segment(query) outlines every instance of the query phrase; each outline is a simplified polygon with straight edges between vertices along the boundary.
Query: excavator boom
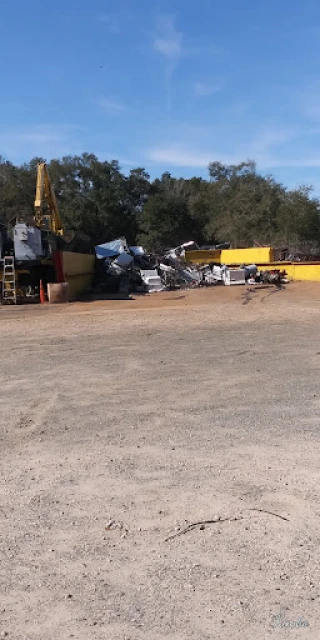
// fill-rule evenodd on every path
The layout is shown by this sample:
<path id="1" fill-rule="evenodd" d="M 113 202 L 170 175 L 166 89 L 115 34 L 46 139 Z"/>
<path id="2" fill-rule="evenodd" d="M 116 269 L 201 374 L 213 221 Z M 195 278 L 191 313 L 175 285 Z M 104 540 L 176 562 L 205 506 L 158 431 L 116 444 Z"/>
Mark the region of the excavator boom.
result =
<path id="1" fill-rule="evenodd" d="M 34 206 L 35 206 L 35 223 L 42 229 L 45 225 L 45 221 L 49 220 L 49 230 L 58 235 L 63 235 L 64 233 L 57 203 L 53 187 L 49 175 L 46 163 L 39 163 L 37 171 L 36 194 Z M 49 216 L 46 212 L 46 204 L 49 211 Z"/>

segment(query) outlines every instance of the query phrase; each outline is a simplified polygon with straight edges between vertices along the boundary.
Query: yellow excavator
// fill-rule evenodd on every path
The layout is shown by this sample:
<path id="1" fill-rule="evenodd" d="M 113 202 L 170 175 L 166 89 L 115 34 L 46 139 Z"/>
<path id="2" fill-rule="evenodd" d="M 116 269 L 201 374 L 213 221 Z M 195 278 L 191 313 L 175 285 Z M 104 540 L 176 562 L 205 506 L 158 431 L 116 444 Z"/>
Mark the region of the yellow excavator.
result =
<path id="1" fill-rule="evenodd" d="M 47 167 L 45 162 L 40 162 L 37 167 L 36 192 L 34 203 L 34 219 L 31 224 L 21 220 L 16 222 L 12 229 L 11 245 L 2 252 L 0 244 L 0 298 L 16 304 L 17 300 L 21 301 L 32 298 L 36 301 L 39 296 L 39 282 L 48 283 L 64 283 L 66 278 L 66 268 L 70 272 L 76 282 L 73 287 L 71 296 L 75 297 L 91 286 L 95 260 L 89 237 L 73 232 L 65 232 L 60 216 L 56 198 Z"/>
<path id="2" fill-rule="evenodd" d="M 28 298 L 37 298 L 40 280 L 47 282 L 64 282 L 64 277 L 61 258 L 57 243 L 58 238 L 65 236 L 54 191 L 45 161 L 37 166 L 36 191 L 34 206 L 34 226 L 18 220 L 13 230 L 14 246 L 14 253 L 3 257 L 1 261 L 2 271 L 0 275 L 2 282 L 2 301 L 15 302 Z"/>
<path id="3" fill-rule="evenodd" d="M 35 223 L 37 227 L 57 235 L 63 236 L 64 232 L 54 191 L 45 161 L 38 164 L 36 186 L 36 193 L 34 206 L 35 208 Z"/>

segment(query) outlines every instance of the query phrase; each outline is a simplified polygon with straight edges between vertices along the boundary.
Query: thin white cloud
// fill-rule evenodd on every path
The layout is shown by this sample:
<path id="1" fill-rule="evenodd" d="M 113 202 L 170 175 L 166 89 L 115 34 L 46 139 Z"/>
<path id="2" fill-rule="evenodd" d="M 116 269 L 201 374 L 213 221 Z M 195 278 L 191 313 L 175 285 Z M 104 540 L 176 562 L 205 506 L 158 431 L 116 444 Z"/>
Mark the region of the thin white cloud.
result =
<path id="1" fill-rule="evenodd" d="M 288 127 L 270 128 L 266 127 L 252 136 L 248 136 L 246 141 L 240 138 L 238 134 L 234 135 L 233 140 L 232 151 L 228 150 L 228 145 L 224 151 L 220 149 L 226 146 L 223 142 L 223 133 L 215 132 L 212 128 L 208 128 L 206 135 L 200 131 L 200 141 L 196 142 L 194 138 L 187 147 L 182 139 L 171 143 L 159 145 L 147 150 L 146 155 L 150 162 L 173 167 L 187 167 L 197 169 L 205 169 L 211 161 L 219 161 L 225 164 L 237 164 L 249 158 L 255 160 L 259 169 L 264 170 L 271 170 L 277 168 L 320 168 L 320 153 L 316 151 L 312 152 L 308 146 L 302 148 L 298 139 L 297 132 Z M 215 140 L 215 147 L 210 148 L 209 139 Z"/>
<path id="2" fill-rule="evenodd" d="M 310 123 L 315 124 L 320 123 L 320 85 L 318 81 L 312 83 L 300 88 L 297 94 L 296 99 L 300 112 L 304 119 Z"/>
<path id="3" fill-rule="evenodd" d="M 50 143 L 64 142 L 65 140 L 64 135 L 46 133 L 42 133 L 35 131 L 29 132 L 23 132 L 13 137 L 16 141 L 20 140 L 24 142 L 36 145 L 46 145 Z"/>
<path id="4" fill-rule="evenodd" d="M 202 168 L 206 168 L 211 161 L 219 159 L 222 163 L 231 164 L 235 161 L 234 157 L 223 156 L 216 152 L 203 152 L 200 150 L 193 150 L 178 145 L 176 146 L 159 147 L 149 150 L 148 155 L 148 159 L 153 162 L 170 166 Z"/>
<path id="5" fill-rule="evenodd" d="M 233 154 L 224 153 L 216 150 L 208 151 L 204 151 L 200 149 L 191 149 L 178 145 L 173 146 L 159 147 L 147 151 L 148 160 L 153 163 L 170 167 L 182 167 L 198 169 L 206 169 L 210 162 L 218 161 L 224 164 L 238 164 L 250 158 L 256 161 L 259 168 L 264 170 L 285 168 L 320 167 L 320 154 L 316 154 L 302 157 L 298 156 L 297 157 L 270 155 L 260 153 L 259 155 L 255 154 L 251 145 L 246 148 L 239 149 Z"/>
<path id="6" fill-rule="evenodd" d="M 259 168 L 263 170 L 286 168 L 320 168 L 320 153 L 311 154 L 302 156 L 298 155 L 295 156 L 271 154 L 254 154 L 253 148 L 249 144 L 246 151 L 244 146 L 243 151 L 240 149 L 233 154 L 227 154 L 220 151 L 211 150 L 211 152 L 187 148 L 177 145 L 150 149 L 147 153 L 148 160 L 156 164 L 174 167 L 201 169 L 206 169 L 211 161 L 219 161 L 224 164 L 237 164 L 250 158 L 256 161 Z"/>
<path id="7" fill-rule="evenodd" d="M 316 154 L 294 155 L 290 156 L 285 154 L 283 157 L 277 157 L 276 155 L 264 158 L 262 161 L 258 162 L 259 166 L 264 169 L 281 168 L 320 168 L 320 154 L 314 153 Z"/>
<path id="8" fill-rule="evenodd" d="M 16 129 L 11 131 L 7 129 L 0 131 L 0 154 L 14 161 L 27 160 L 38 155 L 47 159 L 54 157 L 66 155 L 71 152 L 78 152 L 77 138 L 78 138 L 80 129 L 76 126 L 58 125 L 50 123 L 32 126 L 24 129 Z"/>
<path id="9" fill-rule="evenodd" d="M 194 92 L 197 96 L 202 97 L 207 97 L 219 92 L 223 89 L 225 83 L 224 81 L 220 81 L 215 83 L 214 82 L 210 83 L 210 82 L 199 81 L 194 84 Z"/>
<path id="10" fill-rule="evenodd" d="M 187 41 L 183 33 L 177 29 L 175 17 L 173 14 L 159 15 L 156 21 L 156 31 L 152 41 L 152 45 L 154 50 L 163 57 L 166 65 L 165 71 L 167 87 L 167 107 L 169 112 L 171 110 L 172 94 L 172 81 L 173 75 L 178 65 L 182 58 L 201 55 L 211 56 L 222 52 L 211 44 L 204 44 L 198 41 L 194 42 Z M 221 90 L 223 83 L 213 83 L 197 82 L 194 87 L 194 92 L 200 96 L 210 95 Z"/>
<path id="11" fill-rule="evenodd" d="M 296 133 L 294 129 L 290 127 L 277 127 L 279 128 L 265 126 L 250 140 L 248 142 L 252 155 L 257 158 L 260 157 L 265 157 L 272 149 L 281 147 L 284 144 L 289 142 L 296 137 Z"/>
<path id="12" fill-rule="evenodd" d="M 178 59 L 182 57 L 199 56 L 204 56 L 221 55 L 223 50 L 210 42 L 203 42 L 203 40 L 186 38 L 184 34 L 176 28 L 175 16 L 172 14 L 159 15 L 156 21 L 156 32 L 153 39 L 153 48 L 159 53 L 163 55 L 166 59 L 172 63 L 177 63 Z"/>
<path id="13" fill-rule="evenodd" d="M 157 24 L 156 34 L 153 40 L 153 49 L 164 58 L 166 66 L 165 70 L 167 90 L 167 110 L 171 111 L 172 95 L 172 77 L 183 52 L 183 34 L 177 30 L 175 26 L 175 19 L 173 15 L 163 15 L 158 17 Z"/>
<path id="14" fill-rule="evenodd" d="M 52 143 L 63 143 L 69 138 L 68 133 L 65 128 L 49 124 L 47 125 L 41 125 L 33 126 L 27 129 L 9 132 L 7 131 L 1 135 L 1 141 L 2 143 L 10 139 L 12 142 L 16 143 L 20 141 L 23 144 L 46 145 Z"/>
<path id="15" fill-rule="evenodd" d="M 107 98 L 103 98 L 98 101 L 99 106 L 103 109 L 110 112 L 114 111 L 119 112 L 125 111 L 126 109 L 125 105 L 119 102 L 112 99 Z"/>
<path id="16" fill-rule="evenodd" d="M 157 33 L 153 41 L 153 46 L 156 51 L 164 56 L 171 64 L 177 61 L 182 53 L 182 44 L 183 38 L 182 33 L 177 30 L 175 26 L 175 20 L 173 15 L 164 15 L 157 18 Z"/>

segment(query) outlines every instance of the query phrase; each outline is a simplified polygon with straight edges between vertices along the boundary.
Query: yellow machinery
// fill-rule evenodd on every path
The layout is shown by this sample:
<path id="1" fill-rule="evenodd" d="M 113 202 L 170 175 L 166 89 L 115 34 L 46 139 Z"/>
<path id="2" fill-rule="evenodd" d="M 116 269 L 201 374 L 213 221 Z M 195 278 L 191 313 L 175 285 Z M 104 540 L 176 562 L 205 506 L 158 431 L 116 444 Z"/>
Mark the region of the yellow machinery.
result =
<path id="1" fill-rule="evenodd" d="M 63 236 L 64 232 L 53 187 L 49 175 L 46 163 L 39 163 L 37 171 L 35 206 L 35 222 L 38 227 L 45 230 L 50 231 L 54 234 Z"/>
<path id="2" fill-rule="evenodd" d="M 83 253 L 66 250 L 68 246 L 68 237 L 65 233 L 60 216 L 55 194 L 50 178 L 46 163 L 39 163 L 37 168 L 36 195 L 34 204 L 35 212 L 35 224 L 41 229 L 45 231 L 51 232 L 51 241 L 54 249 L 55 245 L 53 236 L 63 236 L 66 241 L 63 252 L 58 250 L 53 252 L 53 262 L 55 270 L 55 274 L 57 282 L 61 282 L 68 281 L 70 288 L 70 299 L 75 299 L 85 291 L 90 289 L 94 270 L 95 258 L 91 253 Z M 46 261 L 46 266 L 49 267 L 50 261 Z M 42 265 L 45 266 L 45 261 L 42 261 Z"/>
<path id="3" fill-rule="evenodd" d="M 3 288 L 12 290 L 12 302 L 23 301 L 27 298 L 38 300 L 39 279 L 45 282 L 68 282 L 70 286 L 70 299 L 75 299 L 90 288 L 94 271 L 95 257 L 90 251 L 86 253 L 76 252 L 72 249 L 68 250 L 69 233 L 66 237 L 65 235 L 54 191 L 47 168 L 46 163 L 39 163 L 37 168 L 36 193 L 34 204 L 34 221 L 36 226 L 47 234 L 47 243 L 52 250 L 47 258 L 33 261 L 29 259 L 25 262 L 19 259 L 19 264 L 13 267 L 11 271 L 3 268 L 4 259 L 0 260 L 0 299 Z M 64 242 L 55 242 L 58 238 L 62 239 L 64 235 Z M 59 249 L 63 244 L 63 250 Z M 9 300 L 7 293 L 5 297 Z"/>
<path id="4" fill-rule="evenodd" d="M 45 231 L 51 232 L 51 241 L 54 249 L 56 245 L 52 236 L 64 236 L 65 244 L 63 252 L 59 251 L 54 251 L 52 257 L 55 270 L 55 274 L 57 282 L 61 282 L 68 281 L 70 288 L 70 299 L 75 299 L 85 291 L 90 289 L 94 270 L 95 258 L 91 253 L 83 253 L 66 250 L 68 246 L 68 238 L 70 234 L 65 235 L 65 231 L 63 227 L 56 198 L 47 167 L 46 163 L 39 163 L 37 168 L 36 195 L 34 204 L 35 212 L 35 224 L 41 229 Z M 49 267 L 49 261 L 46 261 L 46 266 Z M 45 261 L 42 261 L 42 265 L 45 266 Z"/>

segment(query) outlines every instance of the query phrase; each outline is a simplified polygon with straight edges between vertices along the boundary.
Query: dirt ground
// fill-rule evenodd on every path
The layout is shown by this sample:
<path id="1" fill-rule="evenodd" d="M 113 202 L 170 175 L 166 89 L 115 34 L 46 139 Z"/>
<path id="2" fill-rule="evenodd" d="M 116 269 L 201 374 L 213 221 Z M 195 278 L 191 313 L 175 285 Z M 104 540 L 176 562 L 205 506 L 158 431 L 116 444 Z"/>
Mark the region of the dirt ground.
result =
<path id="1" fill-rule="evenodd" d="M 242 287 L 163 293 L 135 299 L 88 302 L 61 306 L 0 307 L 1 396 L 0 579 L 0 636 L 20 640 L 107 640 L 179 640 L 299 638 L 320 639 L 320 543 L 319 460 L 320 284 L 289 284 L 284 290 L 266 289 L 251 291 Z M 182 532 L 187 525 L 205 520 L 214 522 Z"/>

